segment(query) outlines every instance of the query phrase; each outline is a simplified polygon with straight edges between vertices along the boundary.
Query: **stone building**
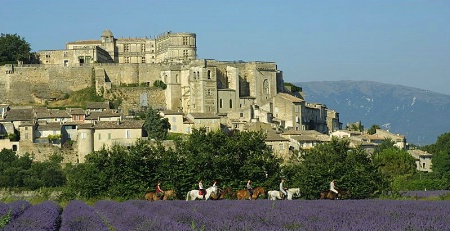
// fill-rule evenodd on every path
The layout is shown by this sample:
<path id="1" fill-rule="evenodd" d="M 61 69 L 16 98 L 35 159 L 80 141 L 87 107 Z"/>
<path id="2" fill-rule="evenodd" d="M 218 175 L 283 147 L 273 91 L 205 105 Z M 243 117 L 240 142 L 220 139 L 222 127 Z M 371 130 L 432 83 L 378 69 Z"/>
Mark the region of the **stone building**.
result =
<path id="1" fill-rule="evenodd" d="M 89 65 L 95 63 L 128 63 L 133 64 L 146 63 L 183 62 L 196 59 L 196 34 L 192 33 L 178 33 L 166 32 L 159 35 L 154 38 L 115 38 L 113 33 L 107 29 L 102 32 L 100 40 L 82 40 L 66 43 L 66 50 L 46 50 L 38 52 L 39 60 L 41 64 L 61 64 L 65 66 L 72 66 Z"/>

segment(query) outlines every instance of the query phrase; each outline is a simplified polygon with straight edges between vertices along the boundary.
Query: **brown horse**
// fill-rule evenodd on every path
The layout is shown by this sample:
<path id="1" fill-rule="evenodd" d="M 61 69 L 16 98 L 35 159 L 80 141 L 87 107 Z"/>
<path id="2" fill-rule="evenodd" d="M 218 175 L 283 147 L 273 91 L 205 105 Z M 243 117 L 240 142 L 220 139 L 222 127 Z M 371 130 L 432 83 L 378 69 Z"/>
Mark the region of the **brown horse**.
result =
<path id="1" fill-rule="evenodd" d="M 163 201 L 164 200 L 172 200 L 176 199 L 176 191 L 174 190 L 168 190 L 164 191 Z"/>
<path id="2" fill-rule="evenodd" d="M 167 190 L 163 192 L 165 193 L 160 194 L 162 195 L 158 197 L 156 193 L 154 191 L 146 193 L 145 195 L 145 199 L 148 201 L 152 201 L 163 200 L 175 199 L 176 198 L 176 194 L 175 190 Z"/>
<path id="3" fill-rule="evenodd" d="M 251 199 L 255 200 L 259 198 L 260 195 L 264 196 L 265 194 L 265 189 L 262 187 L 257 187 L 253 189 L 253 194 Z M 245 200 L 249 198 L 250 196 L 249 191 L 245 189 L 243 190 L 239 190 L 236 192 L 236 196 L 238 200 Z"/>
<path id="4" fill-rule="evenodd" d="M 320 194 L 320 199 L 329 199 L 333 200 L 338 199 L 343 199 L 343 194 L 345 197 L 346 198 L 350 198 L 351 195 L 349 190 L 345 190 L 337 189 L 338 193 L 337 194 L 331 191 L 332 190 L 321 191 Z"/>
<path id="5" fill-rule="evenodd" d="M 218 188 L 218 194 L 212 193 L 210 199 L 215 200 L 230 199 L 234 199 L 235 194 L 234 193 L 231 187 L 229 187 L 222 189 Z"/>
<path id="6" fill-rule="evenodd" d="M 153 201 L 162 200 L 164 195 L 163 193 L 162 195 L 158 197 L 156 193 L 157 192 L 151 191 L 153 192 L 149 192 L 145 194 L 145 199 L 148 201 Z"/>

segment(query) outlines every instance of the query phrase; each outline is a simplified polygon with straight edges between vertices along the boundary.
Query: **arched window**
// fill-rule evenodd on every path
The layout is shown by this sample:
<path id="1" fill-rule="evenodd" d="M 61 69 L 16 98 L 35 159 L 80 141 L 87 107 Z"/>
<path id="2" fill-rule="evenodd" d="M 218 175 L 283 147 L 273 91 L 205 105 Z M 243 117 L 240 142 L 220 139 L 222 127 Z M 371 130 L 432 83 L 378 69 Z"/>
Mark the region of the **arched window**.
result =
<path id="1" fill-rule="evenodd" d="M 270 85 L 268 80 L 266 78 L 263 82 L 263 93 L 266 94 L 270 94 Z"/>

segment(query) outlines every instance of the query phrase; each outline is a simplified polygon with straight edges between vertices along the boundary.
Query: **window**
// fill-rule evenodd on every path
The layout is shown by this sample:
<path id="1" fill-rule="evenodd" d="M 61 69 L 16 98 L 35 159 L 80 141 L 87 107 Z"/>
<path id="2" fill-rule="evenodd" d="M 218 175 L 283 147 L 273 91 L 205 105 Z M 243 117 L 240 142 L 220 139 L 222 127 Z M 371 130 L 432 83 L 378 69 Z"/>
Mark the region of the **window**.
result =
<path id="1" fill-rule="evenodd" d="M 188 45 L 188 37 L 183 37 L 183 45 Z"/>
<path id="2" fill-rule="evenodd" d="M 145 57 L 141 57 L 141 63 L 145 63 L 146 62 Z"/>
<path id="3" fill-rule="evenodd" d="M 223 105 L 223 100 L 221 99 L 219 99 L 219 108 L 222 108 L 223 107 L 222 103 Z"/>
<path id="4" fill-rule="evenodd" d="M 30 134 L 26 133 L 25 134 L 25 140 L 28 140 L 29 139 L 28 136 Z"/>
<path id="5" fill-rule="evenodd" d="M 125 57 L 124 59 L 124 63 L 129 63 L 130 61 L 129 57 Z"/>
<path id="6" fill-rule="evenodd" d="M 266 78 L 263 82 L 263 93 L 268 94 L 270 93 L 270 87 L 269 82 Z"/>
<path id="7" fill-rule="evenodd" d="M 171 130 L 176 132 L 177 130 L 177 126 L 176 125 L 172 125 L 171 128 Z"/>
<path id="8" fill-rule="evenodd" d="M 99 133 L 98 136 L 98 140 L 101 140 L 101 133 Z"/>
<path id="9" fill-rule="evenodd" d="M 190 127 L 187 127 L 186 129 L 186 133 L 189 134 L 190 134 Z"/>
<path id="10" fill-rule="evenodd" d="M 425 169 L 426 167 L 426 163 L 422 163 L 422 168 Z"/>
<path id="11" fill-rule="evenodd" d="M 281 142 L 278 146 L 279 146 L 278 149 L 280 150 L 284 150 L 284 146 Z"/>
<path id="12" fill-rule="evenodd" d="M 141 52 L 145 52 L 145 44 L 141 44 Z"/>
<path id="13" fill-rule="evenodd" d="M 128 52 L 129 50 L 129 44 L 124 44 L 124 52 Z"/>
<path id="14" fill-rule="evenodd" d="M 229 101 L 229 104 L 230 108 L 233 108 L 233 103 L 231 98 Z"/>
<path id="15" fill-rule="evenodd" d="M 108 133 L 108 140 L 111 140 L 111 133 Z"/>
<path id="16" fill-rule="evenodd" d="M 211 79 L 211 71 L 209 69 L 207 73 L 208 79 Z"/>
<path id="17" fill-rule="evenodd" d="M 172 122 L 176 122 L 176 117 L 174 117 L 176 116 L 172 117 Z"/>
<path id="18" fill-rule="evenodd" d="M 183 57 L 188 57 L 189 55 L 188 50 L 183 50 Z"/>
<path id="19" fill-rule="evenodd" d="M 210 127 L 205 127 L 205 130 L 207 133 L 210 132 Z"/>
<path id="20" fill-rule="evenodd" d="M 245 116 L 244 115 L 241 111 L 240 116 L 241 118 Z"/>
<path id="21" fill-rule="evenodd" d="M 86 139 L 86 134 L 87 133 L 83 132 L 81 134 L 81 139 Z"/>
<path id="22" fill-rule="evenodd" d="M 130 139 L 131 137 L 131 130 L 127 129 L 126 132 L 126 139 Z"/>

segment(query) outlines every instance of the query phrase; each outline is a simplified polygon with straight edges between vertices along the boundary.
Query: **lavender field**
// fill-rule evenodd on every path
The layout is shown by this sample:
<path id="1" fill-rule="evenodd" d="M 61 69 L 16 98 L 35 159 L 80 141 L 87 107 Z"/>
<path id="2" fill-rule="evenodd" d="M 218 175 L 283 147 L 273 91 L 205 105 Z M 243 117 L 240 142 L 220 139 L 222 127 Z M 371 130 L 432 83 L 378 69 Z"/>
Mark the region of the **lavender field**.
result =
<path id="1" fill-rule="evenodd" d="M 150 202 L 142 200 L 132 200 L 124 202 L 100 201 L 91 206 L 77 200 L 69 202 L 63 210 L 56 202 L 48 201 L 35 205 L 25 201 L 18 201 L 6 204 L 0 202 L 0 230 L 61 230 L 68 231 L 95 230 L 99 231 L 162 230 L 368 230 L 372 231 L 377 230 L 450 230 L 448 223 L 450 219 L 450 201 L 379 200 L 309 200 L 275 201 L 264 200 L 248 201 L 225 200 L 219 201 L 162 201 Z"/>

